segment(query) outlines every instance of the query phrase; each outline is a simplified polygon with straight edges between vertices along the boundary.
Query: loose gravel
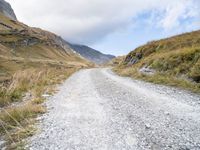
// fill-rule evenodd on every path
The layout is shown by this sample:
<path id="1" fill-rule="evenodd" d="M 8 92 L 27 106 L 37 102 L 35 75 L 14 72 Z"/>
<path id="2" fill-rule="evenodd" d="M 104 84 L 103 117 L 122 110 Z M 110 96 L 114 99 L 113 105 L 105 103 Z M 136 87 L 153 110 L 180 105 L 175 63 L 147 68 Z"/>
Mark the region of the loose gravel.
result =
<path id="1" fill-rule="evenodd" d="M 89 69 L 79 71 L 73 75 L 59 88 L 59 92 L 52 97 L 46 102 L 48 113 L 39 118 L 39 122 L 38 126 L 42 130 L 31 139 L 27 148 L 34 150 L 93 150 L 135 150 L 166 150 L 171 149 L 176 150 L 196 150 L 200 149 L 200 96 L 189 92 L 170 87 L 162 86 L 117 76 L 109 69 Z"/>

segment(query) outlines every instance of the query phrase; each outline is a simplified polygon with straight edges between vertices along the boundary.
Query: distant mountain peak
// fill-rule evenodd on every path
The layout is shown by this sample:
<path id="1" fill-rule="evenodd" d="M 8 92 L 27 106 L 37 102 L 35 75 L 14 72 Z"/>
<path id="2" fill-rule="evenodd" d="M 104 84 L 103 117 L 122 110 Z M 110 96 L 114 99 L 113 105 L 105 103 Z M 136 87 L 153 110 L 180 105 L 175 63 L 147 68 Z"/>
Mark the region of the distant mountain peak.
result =
<path id="1" fill-rule="evenodd" d="M 0 0 L 0 13 L 2 13 L 6 16 L 10 18 L 10 19 L 17 20 L 17 18 L 10 4 L 4 0 Z"/>
<path id="2" fill-rule="evenodd" d="M 115 56 L 108 54 L 104 54 L 99 51 L 96 50 L 85 45 L 74 44 L 70 44 L 71 48 L 73 49 L 82 56 L 87 59 L 94 63 L 99 64 L 104 64 L 110 61 L 111 59 L 115 58 Z"/>

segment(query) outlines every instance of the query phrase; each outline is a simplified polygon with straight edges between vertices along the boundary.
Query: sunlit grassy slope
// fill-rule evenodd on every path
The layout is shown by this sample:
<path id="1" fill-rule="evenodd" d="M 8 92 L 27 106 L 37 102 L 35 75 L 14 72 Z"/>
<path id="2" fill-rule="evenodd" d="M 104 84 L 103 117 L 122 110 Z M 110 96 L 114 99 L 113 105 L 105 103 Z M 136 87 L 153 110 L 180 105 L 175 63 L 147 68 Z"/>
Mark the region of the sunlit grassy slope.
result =
<path id="1" fill-rule="evenodd" d="M 22 70 L 27 69 L 31 67 L 36 68 L 44 66 L 46 67 L 50 66 L 53 67 L 57 66 L 62 66 L 74 68 L 79 67 L 85 67 L 91 65 L 89 62 L 82 58 L 69 47 L 65 42 L 65 41 L 58 36 L 52 33 L 36 28 L 32 28 L 27 26 L 22 23 L 10 19 L 0 13 L 0 81 L 4 80 L 11 77 L 18 70 Z"/>
<path id="2" fill-rule="evenodd" d="M 114 69 L 118 72 L 123 75 L 131 76 L 137 78 L 141 78 L 151 82 L 171 85 L 180 87 L 194 91 L 199 92 L 200 90 L 200 31 L 194 31 L 196 32 L 187 33 L 169 38 L 157 41 L 153 41 L 148 43 L 147 44 L 137 48 L 133 51 L 128 54 L 123 62 Z M 140 72 L 139 70 L 144 67 L 156 71 L 154 75 L 150 75 Z"/>
<path id="3" fill-rule="evenodd" d="M 119 56 L 115 58 L 110 61 L 106 64 L 106 66 L 110 66 L 113 67 L 117 66 L 123 62 L 126 56 Z"/>
<path id="4" fill-rule="evenodd" d="M 68 46 L 61 38 L 54 34 L 40 29 L 35 28 L 31 28 L 19 22 L 11 20 L 3 15 L 1 13 L 0 16 L 0 48 L 1 66 L 6 60 L 13 59 L 17 59 L 18 61 L 17 66 L 19 66 L 20 62 L 20 60 L 24 60 L 21 62 L 27 61 L 25 62 L 37 60 L 41 62 L 42 61 L 59 61 L 59 62 L 64 64 L 70 62 L 70 64 L 72 64 L 80 66 L 85 66 L 89 64 L 86 60 L 83 59 L 70 48 Z M 5 72 L 5 65 L 3 65 L 0 69 Z M 9 69 L 8 71 L 12 71 L 12 69 L 8 65 Z M 12 65 L 15 63 L 13 60 Z"/>

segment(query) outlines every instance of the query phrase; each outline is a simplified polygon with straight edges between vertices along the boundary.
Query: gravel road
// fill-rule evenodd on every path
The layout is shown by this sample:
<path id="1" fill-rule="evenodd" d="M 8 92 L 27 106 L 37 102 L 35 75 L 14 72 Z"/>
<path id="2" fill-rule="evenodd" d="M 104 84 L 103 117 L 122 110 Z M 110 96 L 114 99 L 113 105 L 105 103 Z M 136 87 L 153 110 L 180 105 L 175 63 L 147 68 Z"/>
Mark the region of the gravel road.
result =
<path id="1" fill-rule="evenodd" d="M 200 149 L 200 96 L 181 90 L 165 86 L 161 86 L 117 76 L 108 68 L 102 69 L 93 69 L 81 70 L 70 77 L 63 85 L 59 87 L 59 91 L 46 102 L 48 112 L 40 118 L 39 127 L 41 131 L 30 139 L 30 143 L 27 148 L 35 150 L 116 150 L 163 150 L 167 149 L 180 150 L 196 150 Z"/>

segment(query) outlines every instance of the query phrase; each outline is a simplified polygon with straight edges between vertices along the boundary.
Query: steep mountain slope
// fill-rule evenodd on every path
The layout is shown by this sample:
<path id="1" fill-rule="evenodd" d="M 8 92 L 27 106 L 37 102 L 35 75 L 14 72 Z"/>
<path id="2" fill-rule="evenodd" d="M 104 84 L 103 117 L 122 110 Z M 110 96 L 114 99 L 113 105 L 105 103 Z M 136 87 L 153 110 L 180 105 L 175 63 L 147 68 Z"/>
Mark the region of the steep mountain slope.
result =
<path id="1" fill-rule="evenodd" d="M 116 57 L 112 55 L 107 55 L 100 52 L 94 49 L 87 46 L 83 45 L 70 44 L 71 48 L 73 49 L 85 58 L 97 64 L 103 64 L 108 62 L 112 59 Z"/>
<path id="2" fill-rule="evenodd" d="M 169 38 L 157 41 L 150 42 L 143 46 L 137 48 L 133 51 L 128 54 L 125 59 L 116 69 L 121 74 L 140 78 L 157 83 L 163 83 L 183 87 L 188 89 L 192 89 L 195 91 L 200 91 L 200 31 L 194 31 L 196 32 L 187 33 Z"/>
<path id="3" fill-rule="evenodd" d="M 14 20 L 17 20 L 16 16 L 13 10 L 10 5 L 10 4 L 3 0 L 0 0 L 0 12 L 4 14 L 6 16 Z"/>
<path id="4" fill-rule="evenodd" d="M 57 63 L 63 65 L 70 65 L 85 66 L 89 64 L 86 60 L 82 58 L 72 49 L 66 43 L 62 38 L 52 33 L 36 28 L 32 28 L 25 25 L 17 21 L 10 19 L 2 14 L 0 12 L 0 17 L 1 21 L 0 26 L 0 41 L 1 47 L 0 54 L 1 60 L 0 68 L 1 72 L 9 73 L 11 71 L 17 70 L 18 68 L 13 66 L 18 66 L 23 63 L 18 62 L 26 62 L 26 64 L 31 63 L 35 65 L 38 63 L 44 62 L 53 63 Z M 9 63 L 12 67 L 8 66 Z M 26 66 L 22 65 L 24 69 L 24 67 Z M 13 61 L 8 61 L 11 60 Z"/>
<path id="5" fill-rule="evenodd" d="M 70 43 L 63 40 L 62 38 L 55 35 L 46 31 L 40 30 L 42 29 L 31 28 L 31 29 L 25 25 L 20 23 L 16 21 L 17 19 L 15 14 L 9 3 L 3 0 L 0 0 L 0 10 L 1 16 L 0 27 L 1 33 L 3 29 L 4 30 L 12 30 L 8 33 L 3 33 L 4 34 L 13 34 L 9 36 L 18 36 L 17 40 L 19 46 L 22 42 L 24 45 L 28 41 L 27 46 L 35 42 L 39 42 L 38 38 L 42 40 L 46 40 L 52 44 L 55 44 L 68 51 L 74 51 L 71 49 L 73 49 L 78 53 L 82 55 L 85 58 L 95 63 L 100 64 L 107 62 L 115 56 L 110 55 L 106 55 L 101 53 L 100 52 L 86 46 L 80 45 L 70 44 Z M 6 21 L 5 17 L 2 16 L 5 16 L 12 20 Z M 20 39 L 19 36 L 27 36 L 25 37 Z M 29 35 L 34 37 L 28 37 Z M 25 39 L 24 43 L 22 41 Z M 13 41 L 9 41 L 10 43 Z M 14 45 L 17 44 L 16 42 Z"/>

